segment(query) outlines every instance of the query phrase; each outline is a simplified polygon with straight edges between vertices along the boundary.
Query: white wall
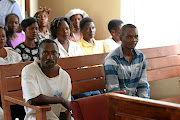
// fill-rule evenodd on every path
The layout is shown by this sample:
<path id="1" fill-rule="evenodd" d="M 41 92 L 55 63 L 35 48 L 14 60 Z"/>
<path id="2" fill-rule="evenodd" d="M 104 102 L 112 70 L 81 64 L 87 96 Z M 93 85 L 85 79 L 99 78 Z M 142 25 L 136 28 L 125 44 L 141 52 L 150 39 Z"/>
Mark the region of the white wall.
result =
<path id="1" fill-rule="evenodd" d="M 121 19 L 126 23 L 131 23 L 136 25 L 138 29 L 139 33 L 139 42 L 137 46 L 137 48 L 147 48 L 161 46 L 165 46 L 170 45 L 179 44 L 180 40 L 180 17 L 179 13 L 180 9 L 179 4 L 180 6 L 180 0 L 121 0 Z"/>
<path id="2" fill-rule="evenodd" d="M 32 18 L 37 11 L 38 11 L 39 7 L 38 0 L 30 0 L 30 15 Z"/>
<path id="3" fill-rule="evenodd" d="M 25 16 L 25 0 L 16 0 L 16 1 L 18 4 L 20 8 L 22 17 L 24 20 Z"/>

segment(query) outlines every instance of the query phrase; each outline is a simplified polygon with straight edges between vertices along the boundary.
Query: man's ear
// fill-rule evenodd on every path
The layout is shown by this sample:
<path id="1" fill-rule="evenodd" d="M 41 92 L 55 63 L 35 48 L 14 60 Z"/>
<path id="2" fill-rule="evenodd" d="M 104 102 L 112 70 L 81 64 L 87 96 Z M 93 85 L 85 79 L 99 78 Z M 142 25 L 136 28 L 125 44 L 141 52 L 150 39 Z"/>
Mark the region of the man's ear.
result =
<path id="1" fill-rule="evenodd" d="M 111 35 L 114 36 L 115 34 L 115 30 L 111 30 Z"/>
<path id="2" fill-rule="evenodd" d="M 119 36 L 120 40 L 121 42 L 122 40 L 122 35 Z"/>

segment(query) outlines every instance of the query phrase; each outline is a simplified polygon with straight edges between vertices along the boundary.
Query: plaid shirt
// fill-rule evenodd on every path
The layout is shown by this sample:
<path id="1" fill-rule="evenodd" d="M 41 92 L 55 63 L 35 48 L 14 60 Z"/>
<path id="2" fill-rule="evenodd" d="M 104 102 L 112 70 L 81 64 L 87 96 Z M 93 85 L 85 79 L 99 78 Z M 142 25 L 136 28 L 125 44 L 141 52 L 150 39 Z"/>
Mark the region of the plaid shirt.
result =
<path id="1" fill-rule="evenodd" d="M 51 39 L 51 35 L 48 29 L 47 29 L 46 33 L 47 32 L 45 37 L 40 31 L 38 31 L 38 35 L 35 40 L 35 42 L 38 42 L 40 44 L 43 40 L 47 39 Z"/>
<path id="2" fill-rule="evenodd" d="M 121 45 L 120 46 L 110 53 L 108 55 L 105 59 L 104 64 L 105 75 L 106 81 L 106 86 L 107 92 L 116 91 L 121 91 L 119 90 L 126 91 L 124 92 L 128 95 L 141 97 L 145 98 L 149 98 L 149 92 L 148 94 L 149 85 L 147 81 L 146 70 L 146 62 L 143 53 L 136 49 L 133 50 L 133 58 L 131 64 L 130 64 L 124 56 Z"/>

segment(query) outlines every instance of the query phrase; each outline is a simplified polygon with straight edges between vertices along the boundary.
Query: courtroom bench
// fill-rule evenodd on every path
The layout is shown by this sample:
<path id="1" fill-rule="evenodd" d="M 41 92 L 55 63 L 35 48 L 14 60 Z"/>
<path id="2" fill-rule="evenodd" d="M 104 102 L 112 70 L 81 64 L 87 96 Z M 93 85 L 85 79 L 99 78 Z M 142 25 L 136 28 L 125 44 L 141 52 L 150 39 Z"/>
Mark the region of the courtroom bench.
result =
<path id="1" fill-rule="evenodd" d="M 68 72 L 71 78 L 72 86 L 72 95 L 91 91 L 95 90 L 99 90 L 103 91 L 105 87 L 105 82 L 104 78 L 105 78 L 103 65 L 105 56 L 108 54 L 106 53 L 102 54 L 99 54 L 82 56 L 63 58 L 58 59 L 58 63 L 62 68 Z M 52 110 L 51 109 L 49 105 L 40 106 L 36 106 L 25 103 L 22 97 L 21 78 L 21 72 L 24 67 L 33 62 L 25 62 L 23 63 L 12 64 L 6 65 L 1 65 L 0 68 L 0 78 L 1 90 L 1 94 L 2 108 L 3 106 L 5 120 L 12 120 L 11 116 L 10 105 L 12 105 L 16 104 L 24 106 L 29 107 L 36 110 L 37 112 L 36 116 L 38 120 L 45 120 L 46 116 L 46 111 Z"/>
<path id="2" fill-rule="evenodd" d="M 174 102 L 180 101 L 178 96 L 180 96 L 180 81 L 179 83 L 180 75 L 180 45 L 178 44 L 179 45 L 174 45 L 158 47 L 152 48 L 140 49 L 144 54 L 146 58 L 147 77 L 148 81 L 150 84 L 150 97 L 151 99 L 162 100 Z M 169 100 L 167 99 L 170 98 Z"/>

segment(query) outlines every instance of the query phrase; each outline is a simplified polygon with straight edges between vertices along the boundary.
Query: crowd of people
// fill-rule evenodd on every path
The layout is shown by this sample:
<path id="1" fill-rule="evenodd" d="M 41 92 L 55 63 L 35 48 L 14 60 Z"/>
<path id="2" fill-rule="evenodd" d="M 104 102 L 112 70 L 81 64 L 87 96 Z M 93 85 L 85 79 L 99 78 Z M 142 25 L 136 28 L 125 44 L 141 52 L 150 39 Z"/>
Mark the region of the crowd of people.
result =
<path id="1" fill-rule="evenodd" d="M 71 95 L 71 80 L 69 76 L 61 67 L 57 65 L 57 59 L 61 58 L 86 55 L 95 54 L 99 54 L 107 52 L 110 54 L 105 58 L 104 67 L 106 78 L 106 84 L 107 92 L 124 90 L 127 95 L 149 98 L 149 86 L 146 75 L 146 64 L 144 56 L 142 52 L 138 51 L 135 47 L 138 41 L 138 32 L 136 27 L 131 24 L 124 25 L 122 20 L 116 19 L 112 19 L 108 25 L 108 29 L 111 35 L 110 37 L 102 41 L 95 40 L 95 36 L 96 28 L 93 19 L 89 17 L 87 13 L 80 9 L 72 9 L 63 17 L 54 18 L 51 22 L 49 20 L 51 9 L 46 7 L 40 7 L 39 11 L 35 13 L 34 17 L 28 17 L 21 21 L 18 15 L 14 13 L 7 14 L 5 18 L 5 26 L 0 26 L 0 65 L 3 65 L 21 62 L 34 61 L 34 62 L 27 66 L 22 71 L 22 83 L 23 97 L 27 103 L 28 102 L 33 105 L 46 104 L 52 104 L 52 111 L 47 113 L 47 119 L 57 120 L 59 119 L 71 119 L 70 112 L 70 106 L 69 102 L 74 99 Z M 25 120 L 35 120 L 35 111 L 29 108 L 25 108 L 26 114 Z M 79 95 L 74 95 L 75 99 L 77 98 L 90 96 L 90 93 L 87 93 Z M 19 26 L 20 24 L 24 33 L 18 31 Z M 91 91 L 95 94 L 101 94 L 100 91 Z M 0 113 L 3 114 L 2 109 Z"/>

